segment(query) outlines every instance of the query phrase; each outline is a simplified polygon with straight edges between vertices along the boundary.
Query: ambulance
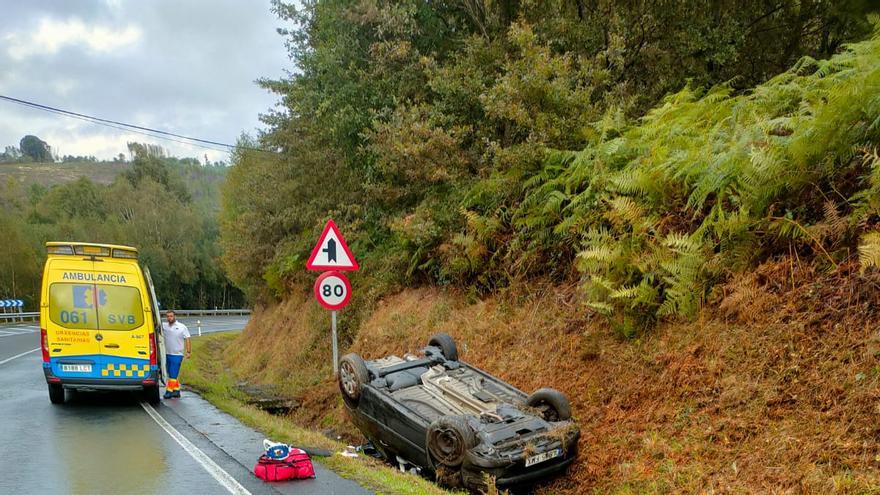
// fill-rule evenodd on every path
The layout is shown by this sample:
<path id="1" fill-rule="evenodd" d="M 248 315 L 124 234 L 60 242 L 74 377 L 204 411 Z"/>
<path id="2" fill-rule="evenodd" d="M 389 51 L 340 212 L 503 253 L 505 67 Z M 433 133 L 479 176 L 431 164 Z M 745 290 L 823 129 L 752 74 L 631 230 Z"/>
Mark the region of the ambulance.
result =
<path id="1" fill-rule="evenodd" d="M 71 242 L 47 242 L 47 256 L 42 279 L 40 314 L 42 360 L 50 400 L 55 405 L 65 401 L 65 389 L 82 391 L 125 390 L 140 392 L 149 403 L 158 404 L 164 357 L 164 338 L 154 289 L 147 269 L 139 266 L 137 248 L 118 245 Z"/>

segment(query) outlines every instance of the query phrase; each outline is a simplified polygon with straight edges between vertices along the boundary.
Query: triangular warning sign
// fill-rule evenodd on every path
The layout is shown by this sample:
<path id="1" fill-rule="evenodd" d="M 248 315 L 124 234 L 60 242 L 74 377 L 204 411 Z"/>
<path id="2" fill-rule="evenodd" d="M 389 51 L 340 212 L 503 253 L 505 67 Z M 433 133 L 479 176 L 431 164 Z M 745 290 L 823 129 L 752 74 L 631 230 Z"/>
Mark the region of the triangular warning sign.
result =
<path id="1" fill-rule="evenodd" d="M 319 271 L 326 270 L 354 271 L 360 268 L 352 253 L 346 243 L 334 221 L 331 219 L 327 223 L 306 265 L 306 269 Z"/>

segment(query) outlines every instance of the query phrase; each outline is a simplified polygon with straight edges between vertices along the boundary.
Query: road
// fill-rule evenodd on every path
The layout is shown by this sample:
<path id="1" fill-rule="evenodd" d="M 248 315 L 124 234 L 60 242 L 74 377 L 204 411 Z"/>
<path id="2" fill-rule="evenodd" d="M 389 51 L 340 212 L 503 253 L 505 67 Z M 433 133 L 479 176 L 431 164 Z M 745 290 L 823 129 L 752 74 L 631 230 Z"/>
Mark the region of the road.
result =
<path id="1" fill-rule="evenodd" d="M 185 391 L 183 398 L 166 401 L 154 408 L 140 401 L 137 395 L 128 393 L 69 393 L 67 403 L 59 406 L 50 404 L 40 361 L 38 323 L 0 326 L 0 447 L 0 493 L 115 494 L 278 494 L 369 494 L 365 490 L 316 464 L 317 479 L 287 483 L 265 484 L 249 472 L 260 453 L 263 435 L 221 412 L 195 394 Z M 247 317 L 202 317 L 202 333 L 239 329 L 247 322 Z M 181 318 L 196 335 L 195 318 Z"/>

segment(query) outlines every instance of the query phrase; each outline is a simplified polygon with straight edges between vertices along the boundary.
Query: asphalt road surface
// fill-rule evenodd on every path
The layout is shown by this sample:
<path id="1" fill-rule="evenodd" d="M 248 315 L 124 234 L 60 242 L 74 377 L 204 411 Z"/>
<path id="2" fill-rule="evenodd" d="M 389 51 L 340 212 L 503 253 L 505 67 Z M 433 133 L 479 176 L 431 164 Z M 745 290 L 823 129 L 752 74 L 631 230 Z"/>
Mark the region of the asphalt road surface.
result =
<path id="1" fill-rule="evenodd" d="M 260 453 L 263 435 L 221 412 L 195 394 L 184 390 L 182 399 L 171 399 L 154 408 L 130 393 L 69 393 L 65 405 L 51 405 L 41 366 L 39 347 L 39 327 L 36 322 L 0 326 L 0 493 L 107 494 L 288 494 L 369 494 L 355 483 L 340 478 L 316 463 L 317 479 L 311 480 L 266 484 L 251 474 L 252 467 Z M 248 317 L 200 317 L 203 333 L 241 329 Z M 196 337 L 197 332 L 196 318 L 180 318 Z"/>

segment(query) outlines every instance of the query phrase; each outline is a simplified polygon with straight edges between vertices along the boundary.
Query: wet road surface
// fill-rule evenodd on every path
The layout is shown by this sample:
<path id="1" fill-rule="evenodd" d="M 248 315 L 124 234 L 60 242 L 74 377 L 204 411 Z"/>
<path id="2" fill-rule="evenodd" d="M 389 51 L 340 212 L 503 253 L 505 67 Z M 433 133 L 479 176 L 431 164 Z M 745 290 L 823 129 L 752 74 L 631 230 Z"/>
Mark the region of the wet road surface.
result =
<path id="1" fill-rule="evenodd" d="M 369 494 L 351 481 L 339 478 L 316 463 L 317 479 L 267 485 L 250 473 L 260 452 L 263 435 L 243 425 L 194 394 L 184 390 L 182 398 L 165 401 L 155 408 L 141 402 L 135 393 L 69 393 L 65 405 L 50 405 L 39 352 L 39 328 L 36 322 L 0 327 L 0 467 L 0 493 L 142 494 L 277 494 Z M 202 317 L 202 333 L 243 328 L 248 317 Z M 195 318 L 180 318 L 196 336 Z"/>

